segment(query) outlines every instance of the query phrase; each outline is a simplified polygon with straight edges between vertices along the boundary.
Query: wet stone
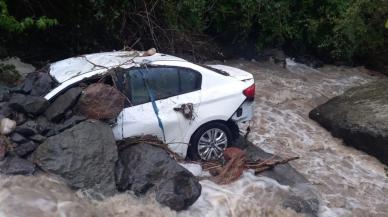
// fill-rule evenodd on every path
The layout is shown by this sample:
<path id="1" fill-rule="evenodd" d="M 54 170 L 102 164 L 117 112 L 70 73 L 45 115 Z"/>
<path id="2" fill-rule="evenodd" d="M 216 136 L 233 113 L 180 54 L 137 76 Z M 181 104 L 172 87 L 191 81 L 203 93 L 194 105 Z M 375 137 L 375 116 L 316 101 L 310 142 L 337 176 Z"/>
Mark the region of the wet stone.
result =
<path id="1" fill-rule="evenodd" d="M 0 119 L 8 117 L 10 117 L 11 113 L 12 115 L 12 110 L 9 106 L 9 103 L 7 102 L 1 102 L 0 105 Z"/>
<path id="2" fill-rule="evenodd" d="M 29 137 L 39 133 L 40 130 L 38 129 L 40 128 L 38 124 L 36 122 L 32 121 L 28 121 L 23 124 L 19 126 L 16 127 L 15 132 L 20 134 L 26 137 Z"/>
<path id="3" fill-rule="evenodd" d="M 37 147 L 38 145 L 32 141 L 29 141 L 21 144 L 17 144 L 16 147 L 13 148 L 13 152 L 17 155 L 21 157 L 23 157 L 29 154 L 34 151 Z"/>
<path id="4" fill-rule="evenodd" d="M 5 157 L 7 152 L 7 147 L 6 138 L 4 137 L 0 137 L 0 161 L 4 160 Z"/>
<path id="5" fill-rule="evenodd" d="M 47 119 L 55 122 L 58 122 L 63 119 L 66 113 L 76 102 L 82 91 L 82 89 L 78 87 L 75 87 L 70 89 L 63 94 L 61 95 L 53 101 L 47 110 L 46 109 L 45 115 Z"/>
<path id="6" fill-rule="evenodd" d="M 45 141 L 46 139 L 47 138 L 39 134 L 35 134 L 37 135 L 34 135 L 28 138 L 31 140 L 39 144 Z"/>
<path id="7" fill-rule="evenodd" d="M 27 116 L 25 114 L 17 112 L 13 112 L 11 119 L 15 120 L 17 125 L 20 125 L 26 122 L 27 120 Z"/>
<path id="8" fill-rule="evenodd" d="M 153 146 L 149 144 L 140 144 L 136 145 L 132 145 L 119 151 L 119 160 L 116 166 L 116 171 L 115 171 L 117 187 L 120 191 L 132 190 L 138 195 L 144 194 L 151 190 L 151 189 L 156 191 L 156 200 L 160 203 L 169 207 L 174 210 L 182 210 L 187 208 L 197 200 L 201 193 L 202 188 L 196 177 L 170 157 L 166 151 L 158 147 Z"/>
<path id="9" fill-rule="evenodd" d="M 34 84 L 31 90 L 30 94 L 33 96 L 43 96 L 48 93 L 49 93 L 51 89 L 55 86 L 55 82 L 48 73 L 47 73 L 39 72 L 41 73 L 37 73 L 37 75 L 35 79 Z"/>
<path id="10" fill-rule="evenodd" d="M 9 88 L 4 86 L 0 85 L 0 102 L 8 101 L 10 98 L 10 93 Z"/>
<path id="11" fill-rule="evenodd" d="M 316 199 L 314 199 L 306 200 L 298 196 L 289 196 L 283 203 L 283 207 L 288 208 L 290 208 L 294 210 L 298 213 L 303 213 L 308 215 L 309 216 L 317 216 L 317 214 L 319 210 L 319 201 Z"/>
<path id="12" fill-rule="evenodd" d="M 9 156 L 11 157 L 7 157 L 4 161 L 6 162 L 2 162 L 0 166 L 0 172 L 1 172 L 7 175 L 33 175 L 36 169 L 36 166 L 31 162 L 22 158 L 15 156 Z"/>
<path id="13" fill-rule="evenodd" d="M 47 100 L 45 98 L 41 97 L 33 96 L 29 96 L 21 94 L 13 94 L 9 106 L 19 112 L 20 112 L 32 115 L 38 115 L 44 112 L 49 104 Z"/>
<path id="14" fill-rule="evenodd" d="M 65 179 L 70 186 L 77 189 L 83 189 L 93 194 L 96 192 L 108 196 L 113 195 L 116 191 L 114 176 L 114 172 L 115 164 L 118 158 L 117 148 L 113 134 L 110 126 L 98 121 L 90 120 L 81 123 L 54 136 L 48 138 L 45 142 L 41 144 L 33 154 L 33 159 L 43 170 L 57 175 Z"/>
<path id="15" fill-rule="evenodd" d="M 27 139 L 23 136 L 18 133 L 13 133 L 10 138 L 11 138 L 12 141 L 19 144 L 22 143 L 27 142 Z"/>

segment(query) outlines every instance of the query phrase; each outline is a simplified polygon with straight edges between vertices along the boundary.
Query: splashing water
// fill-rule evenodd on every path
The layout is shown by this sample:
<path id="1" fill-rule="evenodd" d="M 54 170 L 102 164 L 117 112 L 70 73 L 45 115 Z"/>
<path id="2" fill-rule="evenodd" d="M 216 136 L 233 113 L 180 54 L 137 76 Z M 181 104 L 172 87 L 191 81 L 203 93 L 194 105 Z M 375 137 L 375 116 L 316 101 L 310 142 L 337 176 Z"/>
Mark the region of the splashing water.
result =
<path id="1" fill-rule="evenodd" d="M 341 93 L 348 88 L 374 80 L 379 78 L 369 75 L 367 70 L 360 68 L 337 67 L 329 66 L 316 70 L 288 60 L 287 69 L 270 63 L 257 63 L 238 60 L 225 63 L 249 71 L 254 75 L 256 82 L 256 103 L 255 114 L 249 139 L 256 145 L 265 150 L 283 157 L 300 156 L 299 160 L 290 163 L 307 178 L 321 194 L 319 216 L 361 216 L 383 217 L 388 213 L 388 205 L 385 198 L 388 193 L 388 181 L 384 174 L 383 165 L 374 158 L 352 148 L 343 145 L 341 140 L 332 137 L 330 133 L 308 118 L 308 112 L 316 106 Z M 140 216 L 144 217 L 163 216 L 173 217 L 206 216 L 212 217 L 222 216 L 235 217 L 239 216 L 256 217 L 285 217 L 304 216 L 290 209 L 282 208 L 282 201 L 294 191 L 290 186 L 282 185 L 270 178 L 255 175 L 247 170 L 237 182 L 221 186 L 206 180 L 201 181 L 202 193 L 197 202 L 186 211 L 176 212 L 158 204 L 152 194 L 139 198 L 130 193 L 124 193 L 99 201 L 91 201 L 80 191 L 74 192 L 65 185 L 63 181 L 48 175 L 39 175 L 32 177 L 16 176 L 12 177 L 0 176 L 0 217 L 46 217 L 77 217 L 81 216 L 100 217 L 117 217 Z"/>

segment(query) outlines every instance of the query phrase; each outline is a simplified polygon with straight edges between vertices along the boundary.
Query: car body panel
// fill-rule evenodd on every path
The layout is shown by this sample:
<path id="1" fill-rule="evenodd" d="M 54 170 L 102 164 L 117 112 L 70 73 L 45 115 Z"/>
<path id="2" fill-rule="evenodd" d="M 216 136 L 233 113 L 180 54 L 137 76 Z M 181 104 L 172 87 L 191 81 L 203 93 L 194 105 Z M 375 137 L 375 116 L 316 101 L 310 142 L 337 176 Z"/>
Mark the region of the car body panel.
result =
<path id="1" fill-rule="evenodd" d="M 203 125 L 212 121 L 227 121 L 231 119 L 235 121 L 248 121 L 252 116 L 252 103 L 246 102 L 246 97 L 242 94 L 243 90 L 254 84 L 253 76 L 249 73 L 242 70 L 227 66 L 219 65 L 212 65 L 210 66 L 226 72 L 229 75 L 219 74 L 209 69 L 186 61 L 176 57 L 162 54 L 158 54 L 148 57 L 134 57 L 138 53 L 122 52 L 107 52 L 109 53 L 92 54 L 68 59 L 54 63 L 50 66 L 50 74 L 61 84 L 44 97 L 48 100 L 52 99 L 61 92 L 85 79 L 103 75 L 111 69 L 118 66 L 122 68 L 141 67 L 145 64 L 154 67 L 177 67 L 188 68 L 201 74 L 202 78 L 201 89 L 187 93 L 155 101 L 155 105 L 159 111 L 159 117 L 163 125 L 164 133 L 159 125 L 158 120 L 151 102 L 124 108 L 122 112 L 118 115 L 116 123 L 113 127 L 114 136 L 118 140 L 125 138 L 150 134 L 156 136 L 168 144 L 171 149 L 183 157 L 186 155 L 187 150 L 191 137 L 196 130 Z M 189 103 L 193 105 L 193 118 L 186 118 L 181 112 L 173 109 Z M 241 106 L 242 110 L 242 115 L 237 115 L 236 112 Z"/>

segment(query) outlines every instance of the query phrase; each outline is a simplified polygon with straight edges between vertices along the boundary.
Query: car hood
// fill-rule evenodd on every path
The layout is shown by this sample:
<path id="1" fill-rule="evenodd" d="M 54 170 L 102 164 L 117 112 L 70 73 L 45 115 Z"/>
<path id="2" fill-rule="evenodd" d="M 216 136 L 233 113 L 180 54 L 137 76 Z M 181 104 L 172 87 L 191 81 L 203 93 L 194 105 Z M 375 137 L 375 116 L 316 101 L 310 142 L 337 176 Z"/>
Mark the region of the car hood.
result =
<path id="1" fill-rule="evenodd" d="M 253 79 L 253 75 L 250 73 L 240 69 L 234 67 L 223 65 L 208 65 L 209 67 L 217 69 L 227 73 L 229 76 L 237 79 L 243 81 L 249 80 Z"/>

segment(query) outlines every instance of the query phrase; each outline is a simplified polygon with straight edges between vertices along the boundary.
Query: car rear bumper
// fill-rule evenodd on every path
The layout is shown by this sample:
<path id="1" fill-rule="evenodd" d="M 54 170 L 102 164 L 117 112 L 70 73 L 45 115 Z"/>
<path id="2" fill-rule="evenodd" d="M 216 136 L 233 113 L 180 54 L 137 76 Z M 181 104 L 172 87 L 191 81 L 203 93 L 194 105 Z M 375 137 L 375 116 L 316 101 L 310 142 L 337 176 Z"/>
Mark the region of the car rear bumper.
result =
<path id="1" fill-rule="evenodd" d="M 245 100 L 243 104 L 238 108 L 231 118 L 231 120 L 232 120 L 237 123 L 243 123 L 251 120 L 253 116 L 253 104 L 254 102 L 249 100 Z"/>

